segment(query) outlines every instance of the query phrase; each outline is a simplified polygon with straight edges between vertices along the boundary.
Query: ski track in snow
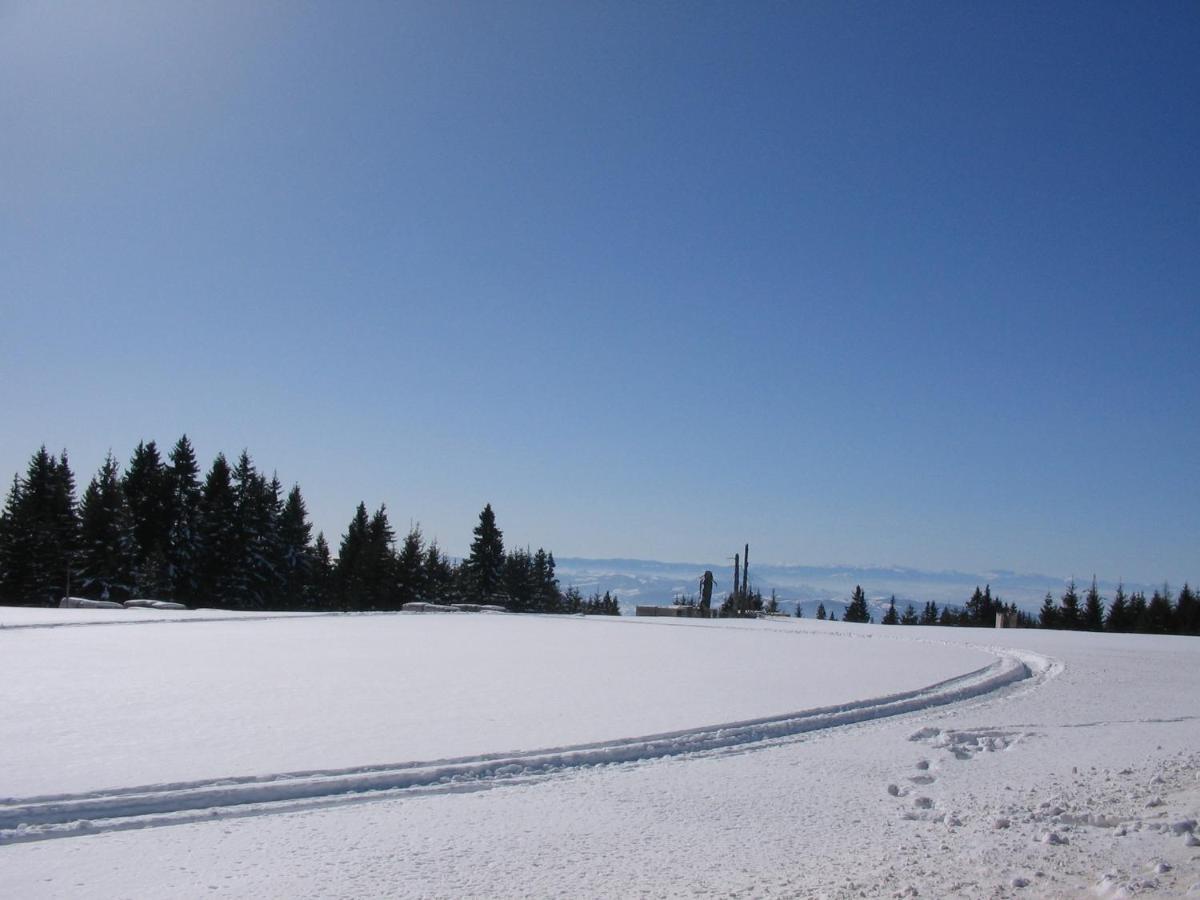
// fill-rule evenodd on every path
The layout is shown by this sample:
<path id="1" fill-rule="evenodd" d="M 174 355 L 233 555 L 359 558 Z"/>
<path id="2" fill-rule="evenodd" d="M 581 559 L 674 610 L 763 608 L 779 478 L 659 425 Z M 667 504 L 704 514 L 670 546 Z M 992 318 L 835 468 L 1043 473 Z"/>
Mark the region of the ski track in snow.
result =
<path id="1" fill-rule="evenodd" d="M 920 689 L 787 714 L 616 740 L 534 750 L 341 769 L 317 770 L 148 785 L 89 792 L 0 799 L 0 845 L 240 817 L 257 816 L 425 794 L 482 790 L 498 784 L 519 784 L 589 767 L 630 763 L 671 757 L 747 751 L 779 744 L 808 734 L 985 698 L 994 703 L 998 691 L 1016 697 L 1062 672 L 1060 662 L 1032 652 L 979 646 L 999 658 L 988 666 Z M 996 741 L 1004 736 L 972 735 L 971 740 Z"/>

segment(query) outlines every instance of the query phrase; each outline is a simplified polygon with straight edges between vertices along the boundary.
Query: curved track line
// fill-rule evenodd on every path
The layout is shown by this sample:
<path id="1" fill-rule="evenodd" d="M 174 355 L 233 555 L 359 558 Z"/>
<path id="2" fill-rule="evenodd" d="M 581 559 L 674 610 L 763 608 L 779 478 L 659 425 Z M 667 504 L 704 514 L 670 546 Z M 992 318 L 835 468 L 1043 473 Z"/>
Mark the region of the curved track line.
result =
<path id="1" fill-rule="evenodd" d="M 1044 671 L 1043 661 L 1021 654 L 993 649 L 1001 658 L 981 669 L 917 690 L 801 712 L 617 740 L 536 750 L 343 769 L 317 770 L 142 786 L 84 793 L 0 799 L 0 844 L 34 841 L 85 834 L 286 811 L 432 791 L 475 790 L 501 781 L 514 782 L 589 766 L 630 762 L 740 747 L 956 703 L 1029 679 L 1037 671 Z"/>

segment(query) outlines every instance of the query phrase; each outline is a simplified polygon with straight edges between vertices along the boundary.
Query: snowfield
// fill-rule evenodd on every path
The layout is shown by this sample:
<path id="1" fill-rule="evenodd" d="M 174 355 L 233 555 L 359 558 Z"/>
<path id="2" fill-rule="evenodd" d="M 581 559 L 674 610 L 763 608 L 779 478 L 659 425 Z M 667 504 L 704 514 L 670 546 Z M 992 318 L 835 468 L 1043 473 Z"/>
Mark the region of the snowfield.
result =
<path id="1" fill-rule="evenodd" d="M 1200 641 L 1187 638 L 853 625 L 799 619 L 742 622 L 487 615 L 379 615 L 265 616 L 148 610 L 0 610 L 0 862 L 5 894 L 13 897 L 226 896 L 830 896 L 1200 896 Z"/>

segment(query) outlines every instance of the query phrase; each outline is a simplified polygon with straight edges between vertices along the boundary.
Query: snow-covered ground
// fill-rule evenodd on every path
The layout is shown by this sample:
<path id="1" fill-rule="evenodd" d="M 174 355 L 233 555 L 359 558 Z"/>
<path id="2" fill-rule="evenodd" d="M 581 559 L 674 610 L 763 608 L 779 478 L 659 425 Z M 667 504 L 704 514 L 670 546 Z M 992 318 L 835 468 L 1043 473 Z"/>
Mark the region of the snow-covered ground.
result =
<path id="1" fill-rule="evenodd" d="M 116 611 L 129 625 L 51 627 L 87 613 L 96 621 L 115 622 L 111 612 L 0 610 L 0 873 L 10 896 L 675 896 L 1100 896 L 1200 894 L 1200 853 L 1192 822 L 1200 815 L 1200 639 L 851 625 L 810 621 L 705 622 L 498 616 L 330 616 L 232 620 L 226 614 L 177 614 L 187 625 Z"/>

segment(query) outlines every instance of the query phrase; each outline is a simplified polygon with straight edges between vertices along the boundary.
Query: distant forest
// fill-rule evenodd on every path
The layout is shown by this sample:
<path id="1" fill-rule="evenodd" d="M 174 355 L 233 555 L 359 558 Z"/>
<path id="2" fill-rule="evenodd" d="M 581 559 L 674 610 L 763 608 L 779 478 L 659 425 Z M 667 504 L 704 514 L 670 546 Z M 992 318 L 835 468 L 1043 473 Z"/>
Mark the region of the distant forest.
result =
<path id="1" fill-rule="evenodd" d="M 233 466 L 219 452 L 203 479 L 190 440 L 184 435 L 163 459 L 154 441 L 139 443 L 124 471 L 110 453 L 79 499 L 66 451 L 55 457 L 44 446 L 32 455 L 25 476 L 15 475 L 0 517 L 0 604 L 56 605 L 63 595 L 118 601 L 141 598 L 173 600 L 187 605 L 252 610 L 396 610 L 409 602 L 496 604 L 515 612 L 619 614 L 618 598 L 607 592 L 584 598 L 576 588 L 560 589 L 553 554 L 541 548 L 506 550 L 490 503 L 481 511 L 467 558 L 453 562 L 415 526 L 398 544 L 383 504 L 372 513 L 360 502 L 342 537 L 335 558 L 323 533 L 314 536 L 299 485 L 285 491 L 277 477 L 266 478 L 244 450 Z M 1120 587 L 1109 601 L 1100 596 L 1095 580 L 1081 595 L 1073 580 L 1057 601 L 1048 593 L 1036 617 L 977 587 L 966 605 L 896 609 L 894 596 L 882 624 L 995 627 L 998 613 L 1012 626 L 1119 632 L 1200 634 L 1200 599 L 1186 582 L 1176 596 L 1165 583 L 1149 597 Z M 778 613 L 778 600 L 743 586 L 740 596 L 730 595 L 713 614 L 721 616 Z M 867 623 L 873 620 L 862 587 L 856 587 L 842 620 Z M 822 603 L 815 617 L 828 618 Z"/>
<path id="2" fill-rule="evenodd" d="M 496 604 L 518 612 L 619 614 L 618 599 L 608 593 L 585 598 L 575 588 L 560 591 L 552 552 L 506 549 L 490 503 L 482 510 L 467 559 L 454 563 L 415 526 L 398 545 L 384 505 L 371 514 L 361 502 L 341 538 L 336 560 L 323 533 L 314 537 L 299 485 L 285 491 L 278 478 L 264 476 L 244 450 L 233 466 L 219 453 L 203 478 L 190 440 L 184 435 L 163 459 L 154 441 L 139 443 L 124 471 L 110 453 L 79 499 L 66 451 L 55 457 L 44 446 L 32 455 L 25 476 L 15 475 L 0 518 L 0 603 L 53 606 L 65 595 L 118 602 L 135 598 L 168 599 L 188 605 L 251 610 L 395 610 L 412 601 Z"/>
<path id="3" fill-rule="evenodd" d="M 1167 584 L 1153 592 L 1149 601 L 1141 591 L 1128 595 L 1120 585 L 1110 602 L 1101 597 L 1094 577 L 1090 588 L 1081 595 L 1073 579 L 1057 603 L 1051 593 L 1047 592 L 1037 618 L 993 596 L 988 585 L 982 590 L 977 587 L 964 607 L 948 605 L 939 610 L 935 603 L 927 602 L 919 613 L 911 602 L 902 613 L 897 612 L 894 595 L 881 624 L 995 627 L 998 614 L 1007 618 L 1009 627 L 1029 628 L 1034 627 L 1067 630 L 1152 633 L 1200 634 L 1200 597 L 1186 582 L 1176 598 Z M 863 589 L 857 586 L 842 620 L 854 622 L 872 622 Z M 817 610 L 817 619 L 827 618 L 823 603 Z"/>

